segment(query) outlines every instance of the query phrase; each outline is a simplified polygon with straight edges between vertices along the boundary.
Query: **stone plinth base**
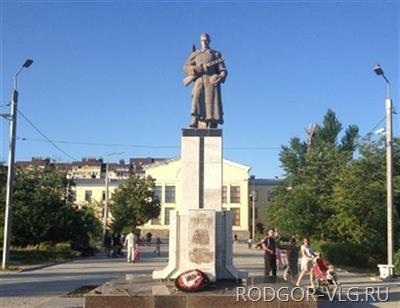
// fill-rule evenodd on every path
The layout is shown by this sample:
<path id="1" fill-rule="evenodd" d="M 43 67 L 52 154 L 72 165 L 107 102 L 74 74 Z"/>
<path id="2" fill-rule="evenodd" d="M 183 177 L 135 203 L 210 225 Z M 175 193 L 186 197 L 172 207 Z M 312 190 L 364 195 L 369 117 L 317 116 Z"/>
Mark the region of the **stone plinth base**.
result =
<path id="1" fill-rule="evenodd" d="M 210 280 L 214 281 L 222 279 L 230 279 L 237 280 L 247 277 L 247 273 L 238 271 L 233 265 L 232 240 L 232 215 L 230 211 L 216 211 L 212 209 L 195 209 L 179 212 L 175 212 L 171 217 L 171 226 L 169 244 L 169 262 L 166 268 L 160 271 L 153 271 L 153 279 L 174 279 L 180 274 L 185 271 L 193 269 L 199 269 L 206 273 Z"/>
<path id="2" fill-rule="evenodd" d="M 168 296 L 155 296 L 151 295 L 147 296 L 136 296 L 134 297 L 125 295 L 111 296 L 86 296 L 85 303 L 85 308 L 133 308 L 131 307 L 150 308 L 205 308 L 238 307 L 236 308 L 244 307 L 263 308 L 267 307 L 272 308 L 310 308 L 317 307 L 317 302 L 312 303 L 304 301 L 281 301 L 277 299 L 267 302 L 261 301 L 255 302 L 248 300 L 247 302 L 241 301 L 237 301 L 236 296 L 228 295 L 213 295 L 191 294 L 190 295 Z"/>
<path id="3" fill-rule="evenodd" d="M 287 288 L 287 293 L 291 293 L 292 287 L 289 283 L 282 280 L 274 283 L 264 281 L 263 277 L 253 277 L 244 281 L 240 284 L 229 281 L 220 281 L 210 286 L 207 290 L 196 293 L 185 293 L 176 289 L 173 282 L 165 282 L 155 281 L 148 275 L 126 275 L 106 283 L 85 295 L 85 308 L 100 308 L 104 307 L 111 308 L 127 308 L 135 307 L 158 308 L 203 307 L 207 308 L 236 307 L 273 307 L 288 308 L 317 307 L 317 302 L 311 299 L 302 298 L 301 292 L 294 294 L 294 298 L 289 297 L 288 301 L 280 300 L 276 296 L 272 298 L 271 292 L 257 300 L 257 294 L 253 292 L 248 298 L 247 291 L 252 288 L 259 290 L 266 288 L 277 290 L 281 288 Z M 246 288 L 246 295 L 243 297 L 237 295 L 237 287 Z"/>

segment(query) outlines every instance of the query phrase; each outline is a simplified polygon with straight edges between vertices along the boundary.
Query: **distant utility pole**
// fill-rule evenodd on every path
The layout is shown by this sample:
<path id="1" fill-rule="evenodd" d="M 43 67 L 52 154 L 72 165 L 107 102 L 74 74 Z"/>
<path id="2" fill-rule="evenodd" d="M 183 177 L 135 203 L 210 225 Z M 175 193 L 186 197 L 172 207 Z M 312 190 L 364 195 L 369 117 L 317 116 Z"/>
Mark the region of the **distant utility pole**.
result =
<path id="1" fill-rule="evenodd" d="M 14 77 L 14 88 L 12 96 L 11 112 L 10 117 L 10 136 L 9 147 L 8 168 L 7 185 L 5 214 L 4 231 L 3 251 L 2 266 L 3 271 L 8 267 L 9 255 L 9 251 L 11 236 L 12 215 L 14 179 L 15 157 L 16 123 L 17 125 L 17 106 L 18 100 L 17 81 L 18 75 L 22 72 L 24 68 L 28 68 L 33 62 L 33 60 L 27 59 L 17 72 Z"/>
<path id="2" fill-rule="evenodd" d="M 104 212 L 103 229 L 103 233 L 105 234 L 108 224 L 108 211 L 109 193 L 109 163 L 107 159 L 106 166 L 105 185 L 105 193 L 104 208 Z"/>
<path id="3" fill-rule="evenodd" d="M 125 153 L 123 152 L 115 152 L 107 154 L 106 162 L 106 166 L 105 185 L 104 211 L 103 223 L 103 233 L 104 235 L 108 227 L 108 215 L 109 211 L 108 207 L 109 201 L 109 157 L 113 155 L 121 155 Z"/>

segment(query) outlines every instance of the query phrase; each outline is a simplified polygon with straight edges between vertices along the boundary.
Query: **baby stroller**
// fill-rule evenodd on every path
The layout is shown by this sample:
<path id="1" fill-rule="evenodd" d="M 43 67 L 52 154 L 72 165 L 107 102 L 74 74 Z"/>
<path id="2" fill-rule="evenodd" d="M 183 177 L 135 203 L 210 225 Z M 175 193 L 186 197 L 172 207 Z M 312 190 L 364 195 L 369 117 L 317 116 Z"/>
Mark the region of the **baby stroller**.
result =
<path id="1" fill-rule="evenodd" d="M 314 284 L 317 291 L 327 291 L 333 286 L 340 286 L 340 284 L 338 283 L 336 274 L 333 265 L 325 263 L 322 259 L 318 257 L 318 258 L 315 259 L 315 264 L 312 270 L 313 270 L 314 278 Z"/>

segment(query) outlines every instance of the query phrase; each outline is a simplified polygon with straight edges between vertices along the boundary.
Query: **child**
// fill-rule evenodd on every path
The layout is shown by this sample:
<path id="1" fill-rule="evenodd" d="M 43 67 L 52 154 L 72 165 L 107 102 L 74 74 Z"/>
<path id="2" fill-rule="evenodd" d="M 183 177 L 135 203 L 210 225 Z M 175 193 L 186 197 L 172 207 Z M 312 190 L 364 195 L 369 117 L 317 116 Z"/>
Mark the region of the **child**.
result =
<path id="1" fill-rule="evenodd" d="M 333 265 L 331 264 L 330 264 L 326 273 L 327 275 L 326 277 L 329 283 L 334 284 L 336 286 L 340 286 L 340 285 L 337 280 L 337 276 Z"/>
<path id="2" fill-rule="evenodd" d="M 284 280 L 287 280 L 289 273 L 293 278 L 297 275 L 298 271 L 298 260 L 299 256 L 298 253 L 298 249 L 296 245 L 296 238 L 292 237 L 289 242 L 289 247 L 287 251 L 288 266 L 286 268 L 283 275 Z"/>
<path id="3" fill-rule="evenodd" d="M 134 252 L 134 258 L 135 262 L 140 261 L 140 246 L 138 242 L 135 243 Z"/>
<path id="4" fill-rule="evenodd" d="M 247 241 L 248 247 L 250 249 L 252 245 L 252 240 L 250 237 Z"/>

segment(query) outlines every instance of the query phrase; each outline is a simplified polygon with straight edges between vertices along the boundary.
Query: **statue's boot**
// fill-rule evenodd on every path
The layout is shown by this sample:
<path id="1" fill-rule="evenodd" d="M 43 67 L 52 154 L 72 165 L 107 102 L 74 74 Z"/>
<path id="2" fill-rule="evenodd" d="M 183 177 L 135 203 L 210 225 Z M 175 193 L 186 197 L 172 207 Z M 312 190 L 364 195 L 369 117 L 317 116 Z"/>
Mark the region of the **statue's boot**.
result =
<path id="1" fill-rule="evenodd" d="M 218 127 L 218 123 L 216 121 L 210 120 L 212 121 L 208 121 L 207 124 L 207 128 L 216 128 Z"/>
<path id="2" fill-rule="evenodd" d="M 191 124 L 190 122 L 189 127 L 194 128 L 198 128 L 198 121 L 197 117 L 193 116 L 192 115 Z"/>

